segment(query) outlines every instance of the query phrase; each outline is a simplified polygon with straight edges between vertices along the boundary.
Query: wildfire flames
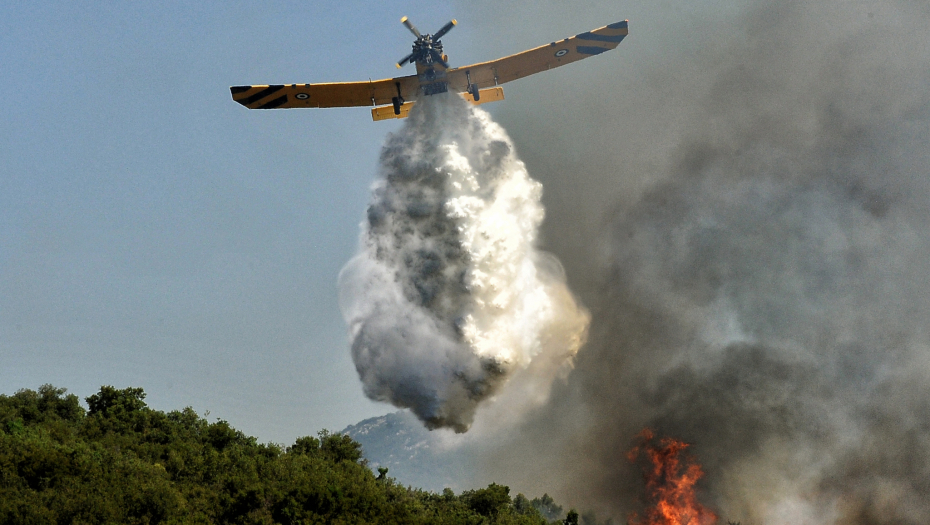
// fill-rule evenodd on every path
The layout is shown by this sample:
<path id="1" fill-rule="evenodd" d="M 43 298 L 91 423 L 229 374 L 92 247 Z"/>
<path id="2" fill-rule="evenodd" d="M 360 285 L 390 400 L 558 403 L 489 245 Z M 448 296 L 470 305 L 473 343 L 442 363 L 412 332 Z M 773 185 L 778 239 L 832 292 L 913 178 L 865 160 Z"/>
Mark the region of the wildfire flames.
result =
<path id="1" fill-rule="evenodd" d="M 628 520 L 628 525 L 711 525 L 717 522 L 717 515 L 696 501 L 694 484 L 704 475 L 701 467 L 691 458 L 681 454 L 689 445 L 673 438 L 663 438 L 656 443 L 654 433 L 647 428 L 639 434 L 640 443 L 628 453 L 628 459 L 634 463 L 644 454 L 650 463 L 644 467 L 647 493 L 647 507 L 643 521 L 634 513 Z"/>

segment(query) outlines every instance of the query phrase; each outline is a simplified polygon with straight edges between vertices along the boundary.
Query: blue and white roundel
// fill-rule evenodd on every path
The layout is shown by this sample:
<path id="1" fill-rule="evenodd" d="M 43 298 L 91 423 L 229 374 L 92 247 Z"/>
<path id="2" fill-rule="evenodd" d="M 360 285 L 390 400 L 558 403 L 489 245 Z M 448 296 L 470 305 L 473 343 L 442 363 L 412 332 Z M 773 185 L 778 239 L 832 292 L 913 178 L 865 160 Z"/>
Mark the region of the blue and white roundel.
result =
<path id="1" fill-rule="evenodd" d="M 567 54 L 568 53 L 568 49 L 561 49 L 555 53 L 555 57 L 561 57 Z"/>

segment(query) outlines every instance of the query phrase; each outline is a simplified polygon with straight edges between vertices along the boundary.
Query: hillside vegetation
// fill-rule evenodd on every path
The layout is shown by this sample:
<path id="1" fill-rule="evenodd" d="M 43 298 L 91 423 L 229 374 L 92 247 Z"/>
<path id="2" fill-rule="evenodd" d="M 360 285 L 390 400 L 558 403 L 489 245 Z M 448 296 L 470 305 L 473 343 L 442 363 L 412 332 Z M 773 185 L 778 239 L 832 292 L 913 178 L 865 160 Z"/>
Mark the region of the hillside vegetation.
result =
<path id="1" fill-rule="evenodd" d="M 260 443 L 221 420 L 211 423 L 189 408 L 165 413 L 147 408 L 141 388 L 117 389 L 106 385 L 86 400 L 88 410 L 67 390 L 46 384 L 37 390 L 21 390 L 12 396 L 0 395 L 0 524 L 318 524 L 547 524 L 555 505 L 548 496 L 530 501 L 521 494 L 511 498 L 508 487 L 496 484 L 455 495 L 450 489 L 437 493 L 403 487 L 381 470 L 377 476 L 368 468 L 359 444 L 347 436 L 321 431 L 317 437 L 300 437 L 289 447 Z M 578 515 L 571 511 L 566 521 L 577 523 Z"/>

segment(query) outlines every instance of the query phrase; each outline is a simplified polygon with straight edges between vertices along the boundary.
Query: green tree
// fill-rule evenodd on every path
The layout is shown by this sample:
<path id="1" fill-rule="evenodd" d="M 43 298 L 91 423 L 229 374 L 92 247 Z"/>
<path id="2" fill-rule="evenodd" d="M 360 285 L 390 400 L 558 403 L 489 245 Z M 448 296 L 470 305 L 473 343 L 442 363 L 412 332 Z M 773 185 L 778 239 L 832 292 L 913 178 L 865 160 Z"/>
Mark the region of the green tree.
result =
<path id="1" fill-rule="evenodd" d="M 318 433 L 320 440 L 320 449 L 325 456 L 337 462 L 344 461 L 355 462 L 364 461 L 362 451 L 361 444 L 351 439 L 348 435 L 336 434 L 332 434 L 328 431 L 324 429 Z"/>
<path id="2" fill-rule="evenodd" d="M 579 525 L 579 516 L 575 509 L 570 509 L 563 523 L 566 525 Z"/>
<path id="3" fill-rule="evenodd" d="M 344 435 L 321 431 L 317 437 L 303 436 L 285 449 L 275 444 L 261 444 L 220 419 L 211 424 L 190 408 L 167 413 L 147 408 L 143 389 L 106 386 L 87 398 L 88 412 L 81 409 L 78 398 L 48 384 L 35 391 L 22 389 L 12 396 L 0 395 L 0 519 L 0 523 L 63 523 L 144 525 L 194 523 L 200 524 L 399 523 L 418 525 L 546 525 L 533 503 L 521 494 L 511 501 L 508 487 L 494 484 L 456 496 L 449 488 L 438 494 L 399 485 L 382 466 L 377 477 L 368 467 L 359 443 Z M 547 494 L 543 499 L 551 507 L 562 511 Z"/>
<path id="4" fill-rule="evenodd" d="M 105 417 L 120 417 L 140 411 L 147 407 L 143 400 L 146 396 L 142 388 L 128 388 L 120 390 L 110 386 L 103 386 L 98 393 L 85 398 L 89 408 L 88 415 L 93 416 L 99 414 Z"/>
<path id="5" fill-rule="evenodd" d="M 562 506 L 556 504 L 553 498 L 546 493 L 541 497 L 534 498 L 530 503 L 546 520 L 550 521 L 560 519 L 563 512 Z"/>
<path id="6" fill-rule="evenodd" d="M 319 455 L 320 451 L 320 442 L 318 439 L 311 436 L 307 436 L 303 437 L 296 438 L 295 444 L 287 448 L 287 454 L 307 455 L 312 456 Z"/>
<path id="7" fill-rule="evenodd" d="M 479 514 L 489 517 L 495 517 L 511 504 L 511 500 L 509 496 L 509 487 L 492 483 L 487 488 L 463 492 L 462 497 L 468 507 Z"/>

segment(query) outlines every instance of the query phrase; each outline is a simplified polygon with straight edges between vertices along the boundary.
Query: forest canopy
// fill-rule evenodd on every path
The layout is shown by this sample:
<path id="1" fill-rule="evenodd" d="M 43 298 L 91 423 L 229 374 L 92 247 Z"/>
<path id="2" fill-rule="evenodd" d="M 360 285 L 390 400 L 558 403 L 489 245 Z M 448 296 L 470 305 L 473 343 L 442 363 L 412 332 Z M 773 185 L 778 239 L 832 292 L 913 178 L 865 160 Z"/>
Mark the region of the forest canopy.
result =
<path id="1" fill-rule="evenodd" d="M 87 524 L 269 524 L 340 523 L 393 524 L 557 524 L 562 510 L 548 495 L 530 500 L 521 494 L 511 497 L 509 487 L 495 484 L 455 495 L 449 488 L 439 494 L 402 486 L 382 468 L 376 476 L 368 467 L 360 444 L 347 436 L 322 430 L 317 436 L 300 437 L 290 447 L 260 443 L 221 420 L 211 423 L 190 408 L 165 413 L 147 407 L 143 389 L 105 386 L 85 400 L 88 409 L 64 389 L 45 384 L 36 391 L 23 389 L 10 396 L 0 394 L 0 524 L 15 523 L 46 524 L 82 523 Z M 578 523 L 578 514 L 571 510 L 565 521 Z"/>

